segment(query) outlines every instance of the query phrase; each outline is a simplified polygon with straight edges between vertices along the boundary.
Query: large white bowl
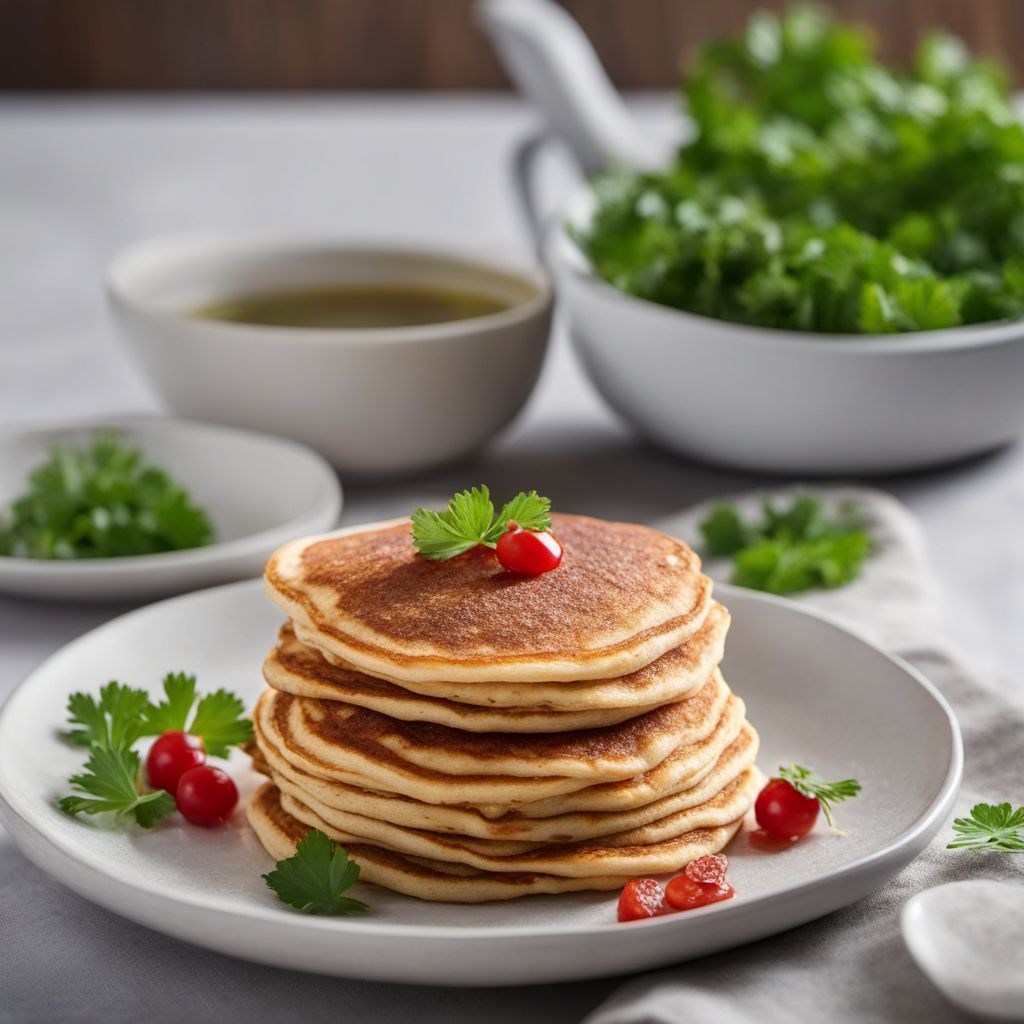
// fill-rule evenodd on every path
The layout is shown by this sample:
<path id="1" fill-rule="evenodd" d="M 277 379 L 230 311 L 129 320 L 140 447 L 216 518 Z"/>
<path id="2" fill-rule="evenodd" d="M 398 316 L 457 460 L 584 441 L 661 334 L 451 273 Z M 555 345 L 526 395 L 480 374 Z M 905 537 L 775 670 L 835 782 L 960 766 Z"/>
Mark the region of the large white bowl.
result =
<path id="1" fill-rule="evenodd" d="M 551 227 L 545 250 L 555 274 L 576 352 L 602 396 L 645 437 L 681 455 L 767 472 L 821 474 L 887 473 L 925 467 L 996 448 L 1024 432 L 1024 323 L 1013 322 L 886 336 L 836 335 L 748 327 L 679 311 L 625 294 L 595 277 L 581 251 L 566 233 L 565 222 L 582 223 L 593 200 L 589 188 L 576 196 L 561 219 Z"/>
<path id="2" fill-rule="evenodd" d="M 126 345 L 163 403 L 178 415 L 276 433 L 310 444 L 344 472 L 365 475 L 402 473 L 446 463 L 473 453 L 513 417 L 529 396 L 541 368 L 549 335 L 552 293 L 544 271 L 441 250 L 371 247 L 329 241 L 246 235 L 190 234 L 153 239 L 130 247 L 115 258 L 108 272 L 108 292 L 114 317 Z M 191 312 L 213 301 L 262 290 L 338 284 L 403 284 L 480 292 L 509 305 L 496 314 L 446 323 L 394 328 L 356 329 L 283 328 L 201 319 Z"/>
<path id="3" fill-rule="evenodd" d="M 558 282 L 575 347 L 597 388 L 615 409 L 649 439 L 679 454 L 761 471 L 809 474 L 851 474 L 896 472 L 946 462 L 1000 446 L 1024 432 L 1024 322 L 1014 322 L 887 336 L 837 335 L 753 328 L 693 315 L 630 296 L 597 279 L 564 225 L 584 226 L 595 202 L 588 186 L 571 199 L 547 232 L 544 251 Z M 549 131 L 566 143 L 586 175 L 612 164 L 651 170 L 671 160 L 672 144 L 646 137 L 614 90 L 580 28 L 562 7 L 547 0 L 477 0 L 477 13 L 513 81 L 544 115 Z M 535 141 L 523 147 L 516 165 L 521 195 L 534 226 L 539 220 L 528 183 Z"/>

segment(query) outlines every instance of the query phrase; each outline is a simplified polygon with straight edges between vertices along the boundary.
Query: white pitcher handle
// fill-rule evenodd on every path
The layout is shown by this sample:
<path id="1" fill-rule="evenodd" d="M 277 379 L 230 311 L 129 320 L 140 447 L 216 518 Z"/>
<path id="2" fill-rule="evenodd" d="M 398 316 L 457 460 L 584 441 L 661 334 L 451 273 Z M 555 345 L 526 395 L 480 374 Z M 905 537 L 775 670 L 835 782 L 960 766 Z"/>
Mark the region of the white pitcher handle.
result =
<path id="1" fill-rule="evenodd" d="M 545 116 L 550 133 L 566 142 L 586 176 L 612 164 L 646 171 L 663 165 L 667 154 L 663 148 L 647 137 L 639 129 L 621 97 L 614 88 L 582 29 L 562 7 L 549 0 L 477 0 L 474 13 L 492 42 L 505 69 L 517 88 Z"/>
<path id="2" fill-rule="evenodd" d="M 536 192 L 535 169 L 539 154 L 552 137 L 548 133 L 540 131 L 527 136 L 518 143 L 513 155 L 512 170 L 514 188 L 519 208 L 525 221 L 535 249 L 541 258 L 545 223 L 545 218 Z"/>

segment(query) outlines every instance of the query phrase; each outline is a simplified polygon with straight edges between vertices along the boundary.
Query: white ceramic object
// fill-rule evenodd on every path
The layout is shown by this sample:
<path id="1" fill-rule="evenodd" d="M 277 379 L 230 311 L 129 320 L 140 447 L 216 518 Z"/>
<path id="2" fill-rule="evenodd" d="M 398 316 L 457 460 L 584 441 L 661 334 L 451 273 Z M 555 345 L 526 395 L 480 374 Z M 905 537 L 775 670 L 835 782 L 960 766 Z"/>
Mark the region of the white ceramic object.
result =
<path id="1" fill-rule="evenodd" d="M 78 447 L 86 446 L 97 431 L 112 430 L 142 451 L 151 463 L 168 471 L 209 514 L 217 536 L 213 545 L 152 555 L 105 559 L 52 560 L 0 557 L 0 592 L 59 600 L 140 600 L 259 575 L 270 552 L 289 539 L 336 526 L 341 507 L 341 490 L 333 470 L 320 455 L 296 443 L 251 432 L 191 422 L 159 419 L 127 419 L 76 425 L 61 425 L 0 432 L 0 509 L 25 492 L 29 471 L 46 461 L 56 440 Z"/>
<path id="2" fill-rule="evenodd" d="M 343 472 L 377 476 L 423 469 L 469 456 L 514 417 L 532 390 L 542 364 L 549 335 L 552 293 L 544 270 L 441 250 L 363 246 L 324 240 L 238 234 L 191 234 L 158 238 L 131 246 L 115 258 L 107 274 L 108 298 L 122 338 L 161 400 L 178 415 L 272 432 L 310 444 Z M 356 329 L 283 328 L 201 319 L 192 312 L 214 301 L 269 289 L 286 289 L 334 284 L 391 284 L 476 291 L 508 305 L 496 314 L 446 323 L 392 328 Z"/>
<path id="3" fill-rule="evenodd" d="M 585 226 L 595 205 L 592 191 L 585 185 L 554 218 L 544 240 L 544 255 L 556 278 L 574 343 L 588 373 L 605 399 L 646 438 L 679 454 L 759 471 L 818 474 L 890 473 L 941 463 L 998 447 L 1024 432 L 1024 322 L 1011 322 L 888 336 L 832 335 L 748 327 L 698 316 L 630 296 L 597 279 L 565 225 Z M 545 116 L 549 129 L 569 145 L 587 174 L 609 163 L 648 169 L 652 156 L 593 56 L 584 60 L 585 39 L 566 13 L 547 0 L 478 0 L 477 11 L 511 77 Z M 520 187 L 528 201 L 528 169 L 520 167 Z"/>
<path id="4" fill-rule="evenodd" d="M 782 854 L 759 854 L 742 835 L 728 849 L 737 898 L 717 906 L 628 925 L 615 923 L 615 893 L 572 894 L 477 906 L 426 903 L 367 885 L 357 887 L 373 911 L 365 918 L 324 919 L 297 914 L 280 905 L 260 879 L 271 863 L 238 811 L 228 828 L 211 832 L 169 819 L 151 833 L 124 832 L 62 815 L 54 804 L 82 756 L 58 738 L 67 694 L 115 678 L 152 688 L 170 667 L 198 673 L 200 686 L 226 686 L 253 702 L 262 685 L 259 666 L 282 618 L 253 582 L 169 600 L 115 620 L 70 644 L 35 671 L 0 710 L 0 817 L 24 852 L 50 874 L 86 897 L 126 917 L 201 946 L 275 965 L 368 979 L 451 985 L 529 984 L 626 973 L 679 962 L 764 937 L 830 912 L 875 890 L 919 853 L 945 820 L 959 785 L 963 757 L 958 729 L 948 705 L 920 674 L 834 623 L 786 601 L 722 586 L 716 592 L 734 613 L 724 671 L 762 736 L 762 767 L 796 760 L 831 775 L 857 776 L 864 786 L 862 795 L 839 809 L 845 837 L 832 837 L 824 827 Z M 245 795 L 258 783 L 240 753 L 229 766 Z"/>
<path id="5" fill-rule="evenodd" d="M 931 888 L 912 897 L 904 908 L 901 921 L 904 939 L 916 963 L 945 996 L 965 1011 L 990 1019 L 1024 1021 L 1024 883 L 978 879 L 955 882 Z"/>

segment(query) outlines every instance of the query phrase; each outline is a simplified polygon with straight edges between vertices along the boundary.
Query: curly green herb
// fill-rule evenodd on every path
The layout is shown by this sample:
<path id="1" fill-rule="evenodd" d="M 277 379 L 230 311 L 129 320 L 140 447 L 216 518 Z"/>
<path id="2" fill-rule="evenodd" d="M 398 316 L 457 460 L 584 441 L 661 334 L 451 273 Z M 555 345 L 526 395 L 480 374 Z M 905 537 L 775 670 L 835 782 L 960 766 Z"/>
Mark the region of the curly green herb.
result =
<path id="1" fill-rule="evenodd" d="M 762 503 L 763 519 L 758 523 L 744 521 L 735 506 L 725 503 L 716 504 L 700 525 L 707 552 L 714 557 L 732 556 L 734 565 L 732 582 L 738 585 L 778 594 L 794 593 L 817 588 L 835 588 L 846 585 L 856 578 L 871 549 L 871 539 L 851 507 L 840 508 L 837 519 L 827 519 L 819 499 L 809 495 L 796 497 L 788 508 L 778 507 L 768 498 Z"/>
<path id="2" fill-rule="evenodd" d="M 28 492 L 13 503 L 6 515 L 0 513 L 0 555 L 40 559 L 78 559 L 132 556 L 199 547 L 212 543 L 214 533 L 207 515 L 165 471 L 147 464 L 141 452 L 110 432 L 98 434 L 87 449 L 79 450 L 55 443 L 49 460 L 31 472 Z"/>
<path id="3" fill-rule="evenodd" d="M 921 41 L 912 74 L 898 73 L 873 60 L 871 38 L 860 29 L 835 23 L 817 9 L 798 5 L 783 15 L 756 13 L 740 39 L 710 42 L 693 61 L 683 91 L 696 131 L 668 170 L 654 174 L 608 173 L 595 182 L 598 206 L 591 224 L 576 235 L 599 277 L 633 295 L 708 317 L 773 328 L 846 333 L 885 333 L 925 330 L 1018 317 L 1024 314 L 1024 129 L 1013 114 L 1005 71 L 990 61 L 971 59 L 955 38 L 935 33 Z"/>

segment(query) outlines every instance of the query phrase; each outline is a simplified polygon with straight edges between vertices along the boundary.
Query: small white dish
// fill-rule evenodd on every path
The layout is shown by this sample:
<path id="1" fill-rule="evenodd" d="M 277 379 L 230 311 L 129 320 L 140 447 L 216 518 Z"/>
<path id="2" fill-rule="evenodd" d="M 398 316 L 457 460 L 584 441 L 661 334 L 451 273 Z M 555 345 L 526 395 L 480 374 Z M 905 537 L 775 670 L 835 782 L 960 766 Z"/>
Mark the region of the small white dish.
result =
<path id="1" fill-rule="evenodd" d="M 274 235 L 196 233 L 157 238 L 131 246 L 117 256 L 108 270 L 107 289 L 114 318 L 129 351 L 166 407 L 180 416 L 265 431 L 304 442 L 323 454 L 343 473 L 378 476 L 422 470 L 470 456 L 516 415 L 534 387 L 547 349 L 553 298 L 548 275 L 541 268 L 440 248 L 387 247 Z M 275 327 L 200 318 L 194 311 L 215 302 L 263 291 L 339 285 L 406 286 L 476 292 L 507 307 L 490 315 L 426 325 L 356 329 Z"/>
<path id="2" fill-rule="evenodd" d="M 975 878 L 937 886 L 915 895 L 905 904 L 901 920 L 903 937 L 917 965 L 948 999 L 967 1012 L 989 1019 L 1024 1021 L 1024 883 Z"/>
<path id="3" fill-rule="evenodd" d="M 169 667 L 197 673 L 200 687 L 225 686 L 252 703 L 263 686 L 259 667 L 282 619 L 255 581 L 177 598 L 123 616 L 71 643 L 33 672 L 0 711 L 0 818 L 29 858 L 82 895 L 132 920 L 208 948 L 273 965 L 366 979 L 450 985 L 532 984 L 627 973 L 680 962 L 774 934 L 847 905 L 882 885 L 920 852 L 946 819 L 959 785 L 963 759 L 958 726 L 945 700 L 916 671 L 836 623 L 780 599 L 722 586 L 715 591 L 734 614 L 723 670 L 762 736 L 761 766 L 768 771 L 788 761 L 810 765 L 831 776 L 860 778 L 863 794 L 838 810 L 845 837 L 832 837 L 824 827 L 781 854 L 758 853 L 742 835 L 727 848 L 737 898 L 717 906 L 620 926 L 615 920 L 616 893 L 580 893 L 476 906 L 424 902 L 364 884 L 358 894 L 373 908 L 367 917 L 330 919 L 301 915 L 281 905 L 260 879 L 272 864 L 238 810 L 228 828 L 209 832 L 170 818 L 150 833 L 118 830 L 63 815 L 55 805 L 82 756 L 59 739 L 67 694 L 115 678 L 154 690 Z M 239 752 L 229 766 L 245 798 L 259 782 Z"/>
<path id="4" fill-rule="evenodd" d="M 54 441 L 80 447 L 87 445 L 97 431 L 112 430 L 143 452 L 150 463 L 167 471 L 209 515 L 215 531 L 215 542 L 205 547 L 149 555 L 98 559 L 46 560 L 0 556 L 0 593 L 59 600 L 141 600 L 259 575 L 270 552 L 290 538 L 335 527 L 341 511 L 341 488 L 331 467 L 316 453 L 294 442 L 256 433 L 188 421 L 139 418 L 0 431 L 0 509 L 27 491 L 29 471 L 47 460 Z"/>

